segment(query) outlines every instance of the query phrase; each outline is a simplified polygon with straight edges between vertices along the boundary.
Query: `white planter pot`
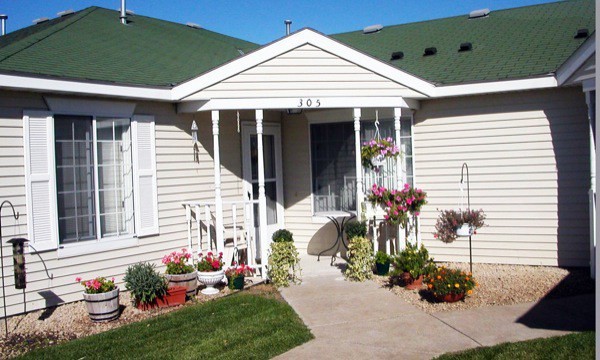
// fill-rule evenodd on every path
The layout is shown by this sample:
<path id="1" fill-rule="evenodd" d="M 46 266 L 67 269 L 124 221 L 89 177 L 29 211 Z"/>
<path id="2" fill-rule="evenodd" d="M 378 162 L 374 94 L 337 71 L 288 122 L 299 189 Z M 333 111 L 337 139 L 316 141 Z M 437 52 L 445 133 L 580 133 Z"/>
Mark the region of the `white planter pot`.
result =
<path id="1" fill-rule="evenodd" d="M 460 226 L 456 228 L 456 235 L 459 237 L 468 237 L 472 235 L 473 233 L 473 228 L 467 223 L 465 223 Z"/>
<path id="2" fill-rule="evenodd" d="M 382 155 L 378 155 L 378 156 L 371 158 L 371 164 L 375 167 L 380 167 L 384 165 L 385 163 L 385 157 Z"/>
<path id="3" fill-rule="evenodd" d="M 119 288 L 115 289 L 106 293 L 92 294 L 83 293 L 83 297 L 86 303 L 88 314 L 91 320 L 96 322 L 109 321 L 116 319 L 119 315 Z"/>
<path id="4" fill-rule="evenodd" d="M 166 279 L 169 281 L 168 287 L 181 286 L 186 287 L 186 294 L 188 297 L 192 297 L 196 295 L 197 286 L 197 270 L 190 273 L 174 275 L 170 274 L 165 274 Z"/>
<path id="5" fill-rule="evenodd" d="M 213 295 L 218 293 L 220 291 L 213 286 L 217 284 L 224 278 L 224 270 L 218 270 L 220 271 L 208 272 L 202 272 L 198 271 L 198 280 L 207 287 L 200 292 L 206 295 Z"/>

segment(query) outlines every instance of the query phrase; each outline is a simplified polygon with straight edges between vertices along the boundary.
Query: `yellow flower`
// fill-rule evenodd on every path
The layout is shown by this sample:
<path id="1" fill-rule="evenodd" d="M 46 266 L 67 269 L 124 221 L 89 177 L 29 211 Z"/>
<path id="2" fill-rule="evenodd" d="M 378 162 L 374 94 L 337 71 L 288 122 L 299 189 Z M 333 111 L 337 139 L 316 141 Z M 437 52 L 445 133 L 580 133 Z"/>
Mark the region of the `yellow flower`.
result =
<path id="1" fill-rule="evenodd" d="M 449 284 L 446 286 L 449 288 L 452 286 Z"/>
<path id="2" fill-rule="evenodd" d="M 458 288 L 461 286 L 457 283 L 455 283 L 455 287 Z"/>

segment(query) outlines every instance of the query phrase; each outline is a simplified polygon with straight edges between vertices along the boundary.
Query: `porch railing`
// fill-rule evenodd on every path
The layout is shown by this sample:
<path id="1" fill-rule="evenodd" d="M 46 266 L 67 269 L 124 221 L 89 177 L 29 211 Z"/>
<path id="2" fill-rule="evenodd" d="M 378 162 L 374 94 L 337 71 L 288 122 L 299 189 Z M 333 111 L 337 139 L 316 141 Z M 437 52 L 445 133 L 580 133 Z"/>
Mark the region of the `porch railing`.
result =
<path id="1" fill-rule="evenodd" d="M 247 265 L 257 268 L 255 257 L 256 253 L 256 236 L 254 216 L 254 206 L 258 204 L 258 200 L 241 200 L 237 201 L 223 201 L 223 215 L 222 228 L 217 230 L 216 211 L 216 203 L 212 201 L 190 202 L 181 202 L 185 209 L 189 250 L 197 254 L 209 252 L 223 252 L 223 258 L 226 266 L 231 265 L 232 261 L 239 263 L 240 251 L 246 249 Z M 223 234 L 219 242 L 218 230 Z"/>

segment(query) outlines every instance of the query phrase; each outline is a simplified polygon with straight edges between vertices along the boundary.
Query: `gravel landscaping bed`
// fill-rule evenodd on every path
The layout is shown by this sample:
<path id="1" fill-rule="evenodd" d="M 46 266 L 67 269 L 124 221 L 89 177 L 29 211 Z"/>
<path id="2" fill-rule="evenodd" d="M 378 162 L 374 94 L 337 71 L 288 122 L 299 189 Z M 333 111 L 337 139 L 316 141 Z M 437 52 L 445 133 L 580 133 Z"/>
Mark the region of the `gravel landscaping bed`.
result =
<path id="1" fill-rule="evenodd" d="M 84 301 L 80 301 L 42 310 L 34 311 L 24 315 L 15 316 L 8 319 L 9 337 L 5 338 L 4 320 L 0 318 L 0 335 L 3 339 L 0 343 L 0 359 L 5 359 L 13 357 L 36 348 L 48 346 L 102 332 L 128 324 L 174 311 L 182 307 L 213 300 L 230 294 L 234 292 L 225 286 L 220 284 L 218 294 L 210 296 L 204 295 L 199 292 L 195 298 L 187 301 L 185 305 L 173 307 L 154 309 L 146 311 L 139 310 L 133 306 L 129 292 L 121 291 L 120 296 L 121 315 L 117 320 L 101 323 L 92 322 L 89 318 Z M 268 286 L 257 285 L 245 291 L 272 292 L 277 290 L 270 290 Z"/>
<path id="2" fill-rule="evenodd" d="M 537 301 L 545 297 L 552 298 L 571 296 L 595 292 L 595 283 L 590 277 L 588 268 L 563 268 L 540 266 L 507 265 L 485 264 L 473 264 L 473 275 L 479 286 L 475 288 L 473 295 L 455 303 L 439 303 L 430 295 L 425 286 L 419 290 L 407 290 L 402 287 L 390 285 L 389 277 L 374 276 L 374 280 L 383 287 L 387 288 L 407 302 L 412 304 L 428 313 L 466 309 L 485 306 L 507 305 Z M 468 272 L 469 268 L 469 263 L 441 263 L 437 266 L 443 265 L 450 268 L 458 268 Z"/>

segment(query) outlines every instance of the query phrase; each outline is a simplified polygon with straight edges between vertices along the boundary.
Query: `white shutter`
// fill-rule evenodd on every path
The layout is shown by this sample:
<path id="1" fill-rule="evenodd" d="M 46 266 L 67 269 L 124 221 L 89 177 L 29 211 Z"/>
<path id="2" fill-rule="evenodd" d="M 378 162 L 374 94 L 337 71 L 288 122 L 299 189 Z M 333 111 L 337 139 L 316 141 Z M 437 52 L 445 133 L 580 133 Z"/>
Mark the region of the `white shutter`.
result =
<path id="1" fill-rule="evenodd" d="M 132 123 L 133 153 L 134 179 L 135 219 L 137 237 L 153 235 L 159 234 L 158 215 L 157 180 L 156 171 L 155 136 L 155 127 L 154 118 L 150 116 L 134 115 Z"/>
<path id="2" fill-rule="evenodd" d="M 23 119 L 26 187 L 28 235 L 30 240 L 37 251 L 51 250 L 58 248 L 58 224 L 55 176 L 54 124 L 52 114 L 48 112 L 36 111 L 25 111 Z"/>

